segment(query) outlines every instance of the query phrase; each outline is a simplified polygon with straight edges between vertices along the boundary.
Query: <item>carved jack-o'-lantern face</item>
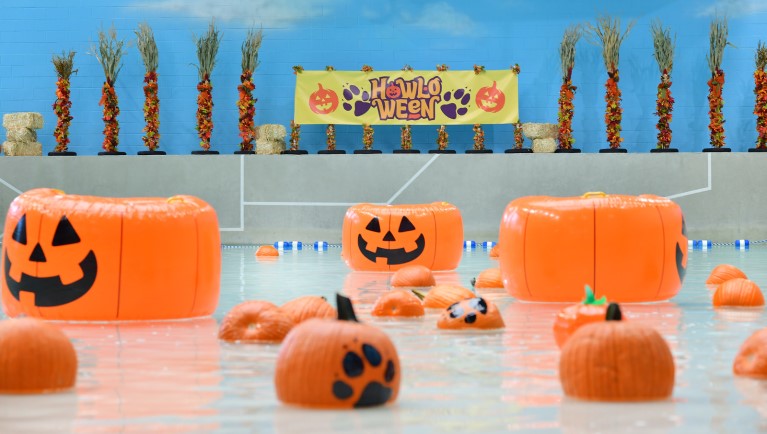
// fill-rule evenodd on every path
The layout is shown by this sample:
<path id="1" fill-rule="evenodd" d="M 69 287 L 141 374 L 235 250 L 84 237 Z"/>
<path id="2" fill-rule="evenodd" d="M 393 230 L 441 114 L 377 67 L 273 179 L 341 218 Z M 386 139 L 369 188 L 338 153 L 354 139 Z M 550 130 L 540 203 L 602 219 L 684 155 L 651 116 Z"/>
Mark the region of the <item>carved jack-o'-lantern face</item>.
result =
<path id="1" fill-rule="evenodd" d="M 4 257 L 4 276 L 6 284 L 10 292 L 16 300 L 20 300 L 20 295 L 22 291 L 34 294 L 34 305 L 44 307 L 57 306 L 73 302 L 87 293 L 95 282 L 98 268 L 97 259 L 94 251 L 89 249 L 86 255 L 79 261 L 71 256 L 56 251 L 58 247 L 82 243 L 76 231 L 65 215 L 61 217 L 57 225 L 52 240 L 37 239 L 37 234 L 28 234 L 26 213 L 18 221 L 11 237 L 13 241 L 23 246 L 31 247 L 31 252 L 27 258 L 21 257 L 14 259 L 22 270 L 31 267 L 37 269 L 37 265 L 46 263 L 50 260 L 60 262 L 62 267 L 79 267 L 82 277 L 66 284 L 62 282 L 61 274 L 42 277 L 33 272 L 30 275 L 21 270 L 21 276 L 18 280 L 11 277 L 11 271 L 14 264 L 6 250 Z"/>
<path id="2" fill-rule="evenodd" d="M 391 99 L 396 99 L 400 97 L 401 95 L 401 91 L 400 87 L 395 84 L 391 83 L 393 84 L 388 85 L 386 89 L 386 96 Z"/>
<path id="3" fill-rule="evenodd" d="M 492 86 L 480 88 L 476 96 L 476 104 L 483 111 L 491 113 L 495 113 L 501 110 L 505 104 L 505 95 L 497 86 L 495 80 L 492 85 Z"/>
<path id="4" fill-rule="evenodd" d="M 321 83 L 318 83 L 318 89 L 310 95 L 308 103 L 311 110 L 317 114 L 329 114 L 336 110 L 339 102 L 337 94 L 333 90 L 329 89 L 323 88 Z"/>
<path id="5" fill-rule="evenodd" d="M 388 265 L 398 265 L 411 262 L 419 257 L 425 249 L 426 241 L 423 233 L 415 232 L 416 228 L 407 216 L 403 216 L 400 222 L 397 232 L 399 237 L 406 238 L 411 231 L 417 236 L 415 240 L 415 248 L 409 251 L 404 247 L 400 247 L 386 248 L 378 247 L 373 251 L 368 249 L 368 242 L 361 232 L 358 236 L 358 247 L 363 256 L 372 262 L 377 262 L 378 258 L 383 258 Z M 372 233 L 369 237 L 381 237 L 382 231 L 379 217 L 373 217 L 364 230 Z M 397 244 L 397 239 L 389 228 L 381 238 L 385 242 L 396 243 L 393 245 L 405 245 L 403 244 Z"/>

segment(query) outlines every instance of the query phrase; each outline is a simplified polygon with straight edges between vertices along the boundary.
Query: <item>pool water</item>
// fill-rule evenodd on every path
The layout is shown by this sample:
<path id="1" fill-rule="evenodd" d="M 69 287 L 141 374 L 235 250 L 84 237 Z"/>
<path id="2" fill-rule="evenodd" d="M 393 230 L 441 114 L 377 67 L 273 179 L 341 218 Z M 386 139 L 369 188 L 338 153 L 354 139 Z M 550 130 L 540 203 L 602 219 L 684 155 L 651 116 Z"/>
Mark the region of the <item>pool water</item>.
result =
<path id="1" fill-rule="evenodd" d="M 744 251 L 729 247 L 689 252 L 687 278 L 677 298 L 663 303 L 624 305 L 624 316 L 656 327 L 670 343 L 678 371 L 672 400 L 639 404 L 606 404 L 564 399 L 558 380 L 559 353 L 551 331 L 554 315 L 567 304 L 519 303 L 501 289 L 480 292 L 499 306 L 507 326 L 502 332 L 446 332 L 436 329 L 438 311 L 416 320 L 385 320 L 372 318 L 369 313 L 376 296 L 387 290 L 388 273 L 352 273 L 340 259 L 340 247 L 318 252 L 312 250 L 286 251 L 277 260 L 256 260 L 254 247 L 224 247 L 221 299 L 214 317 L 181 321 L 121 323 L 58 323 L 75 344 L 80 362 L 76 391 L 42 396 L 0 396 L 0 432 L 103 433 L 195 433 L 199 432 L 252 433 L 270 432 L 287 433 L 362 432 L 366 433 L 489 432 L 506 431 L 568 433 L 630 432 L 653 433 L 757 432 L 767 429 L 767 382 L 734 378 L 730 368 L 740 344 L 752 333 L 766 325 L 763 310 L 713 309 L 704 281 L 715 265 L 728 262 L 740 268 L 762 288 L 767 288 L 767 247 L 758 245 Z M 279 304 L 305 294 L 324 295 L 331 301 L 338 290 L 354 298 L 360 320 L 382 327 L 394 341 L 401 359 L 402 383 L 398 400 L 392 406 L 350 411 L 307 410 L 283 405 L 276 399 L 272 380 L 279 345 L 237 345 L 217 341 L 218 323 L 229 309 L 244 300 L 267 300 Z M 486 268 L 498 266 L 483 249 L 466 251 L 457 271 L 438 273 L 437 281 L 470 284 L 470 279 Z"/>

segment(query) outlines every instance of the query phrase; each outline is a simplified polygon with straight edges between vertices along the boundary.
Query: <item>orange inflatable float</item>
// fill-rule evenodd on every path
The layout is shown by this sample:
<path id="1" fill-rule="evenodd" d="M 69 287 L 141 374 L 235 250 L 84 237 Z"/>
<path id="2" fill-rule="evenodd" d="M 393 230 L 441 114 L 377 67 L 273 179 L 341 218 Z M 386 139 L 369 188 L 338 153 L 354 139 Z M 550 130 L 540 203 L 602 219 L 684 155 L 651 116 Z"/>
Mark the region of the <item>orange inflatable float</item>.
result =
<path id="1" fill-rule="evenodd" d="M 349 267 L 357 271 L 393 271 L 408 265 L 422 265 L 432 270 L 452 270 L 457 267 L 462 255 L 463 235 L 462 219 L 459 210 L 453 205 L 442 201 L 430 204 L 408 205 L 384 205 L 362 204 L 353 206 L 347 210 L 343 224 L 342 243 L 342 256 Z"/>
<path id="2" fill-rule="evenodd" d="M 522 197 L 509 203 L 502 218 L 499 237 L 500 255 L 499 260 L 504 287 L 513 297 L 528 301 L 577 301 L 581 298 L 583 285 L 587 284 L 612 301 L 623 302 L 642 302 L 664 300 L 674 297 L 681 287 L 687 264 L 687 237 L 682 211 L 678 205 L 666 198 L 650 195 L 631 196 L 588 193 L 580 197 L 561 198 L 538 196 Z"/>
<path id="3" fill-rule="evenodd" d="M 52 189 L 35 189 L 20 195 L 10 205 L 4 227 L 0 276 L 3 309 L 10 318 L 22 315 L 62 320 L 133 320 L 190 318 L 213 314 L 218 302 L 221 262 L 220 242 L 217 217 L 213 207 L 193 196 L 176 196 L 169 198 L 111 198 L 71 195 Z"/>

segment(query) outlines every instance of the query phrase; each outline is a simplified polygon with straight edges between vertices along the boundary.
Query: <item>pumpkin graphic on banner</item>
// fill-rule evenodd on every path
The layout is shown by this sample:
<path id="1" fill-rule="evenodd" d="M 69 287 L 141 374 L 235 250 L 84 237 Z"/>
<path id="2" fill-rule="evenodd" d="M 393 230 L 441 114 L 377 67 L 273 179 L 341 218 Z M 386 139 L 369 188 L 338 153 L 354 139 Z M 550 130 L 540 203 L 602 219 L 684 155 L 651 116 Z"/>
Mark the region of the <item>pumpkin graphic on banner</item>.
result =
<path id="1" fill-rule="evenodd" d="M 500 111 L 505 105 L 505 95 L 497 86 L 494 80 L 492 86 L 482 87 L 477 93 L 475 101 L 478 107 L 482 110 L 489 113 L 495 113 Z"/>
<path id="2" fill-rule="evenodd" d="M 328 88 L 323 88 L 322 83 L 317 83 L 318 89 L 310 95 L 308 102 L 310 108 L 314 113 L 322 115 L 331 113 L 337 109 L 339 102 L 336 92 Z"/>

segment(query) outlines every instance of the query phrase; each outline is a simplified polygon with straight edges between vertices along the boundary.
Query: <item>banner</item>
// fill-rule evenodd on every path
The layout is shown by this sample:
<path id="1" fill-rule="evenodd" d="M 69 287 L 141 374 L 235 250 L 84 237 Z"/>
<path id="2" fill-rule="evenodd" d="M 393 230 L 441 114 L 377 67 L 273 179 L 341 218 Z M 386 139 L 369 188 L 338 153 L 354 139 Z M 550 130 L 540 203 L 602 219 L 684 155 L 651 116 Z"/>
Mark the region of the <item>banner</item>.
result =
<path id="1" fill-rule="evenodd" d="M 294 119 L 298 124 L 346 124 L 397 125 L 406 124 L 421 125 L 490 124 L 508 124 L 518 122 L 518 83 L 517 74 L 510 70 L 499 70 L 485 71 L 478 74 L 471 71 L 376 71 L 372 72 L 352 71 L 304 71 L 297 74 Z"/>

